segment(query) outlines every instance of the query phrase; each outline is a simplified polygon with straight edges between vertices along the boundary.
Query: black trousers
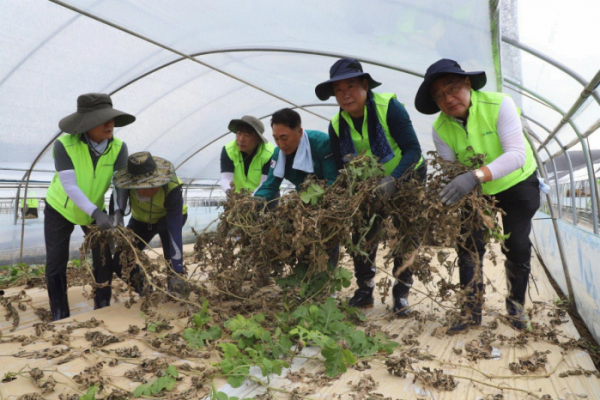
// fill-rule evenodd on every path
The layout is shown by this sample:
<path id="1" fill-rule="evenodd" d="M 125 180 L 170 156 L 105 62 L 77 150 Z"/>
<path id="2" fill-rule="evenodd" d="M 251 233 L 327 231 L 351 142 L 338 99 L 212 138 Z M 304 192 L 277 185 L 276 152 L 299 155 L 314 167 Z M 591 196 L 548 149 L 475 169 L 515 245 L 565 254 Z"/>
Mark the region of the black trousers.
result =
<path id="1" fill-rule="evenodd" d="M 505 241 L 506 250 L 502 250 L 507 259 L 513 263 L 519 265 L 529 263 L 531 256 L 531 242 L 529 238 L 532 227 L 532 219 L 540 205 L 540 193 L 537 172 L 535 172 L 525 180 L 504 191 L 493 195 L 498 201 L 498 205 L 506 214 L 502 216 L 503 232 L 510 235 Z M 486 251 L 484 237 L 484 230 L 473 231 L 464 246 L 458 246 L 459 261 L 475 263 L 475 260 L 471 260 L 470 251 L 479 256 L 481 261 Z M 463 230 L 463 234 L 469 233 Z"/>
<path id="2" fill-rule="evenodd" d="M 52 311 L 62 309 L 61 315 L 66 318 L 69 309 L 67 295 L 66 271 L 69 258 L 69 250 L 70 238 L 75 226 L 51 206 L 47 203 L 45 209 L 44 231 L 46 252 L 46 269 L 45 273 Z M 93 274 L 97 283 L 111 283 L 112 279 L 111 256 L 108 245 L 103 250 L 98 243 L 92 247 L 93 269 Z M 96 296 L 104 296 L 106 291 L 110 299 L 110 286 L 96 290 Z M 80 226 L 84 234 L 88 232 L 90 228 Z M 103 263 L 103 254 L 106 264 Z"/>
<path id="3" fill-rule="evenodd" d="M 375 263 L 378 245 L 377 235 L 381 226 L 382 218 L 377 217 L 374 221 L 373 225 L 365 236 L 366 242 L 370 244 L 368 255 L 364 256 L 356 254 L 351 254 L 354 262 L 355 276 L 359 287 L 365 287 L 375 277 L 376 271 L 376 267 Z M 413 274 L 411 268 L 406 268 L 397 278 L 399 284 L 403 284 L 408 288 L 413 284 Z M 404 177 L 402 180 L 417 179 L 421 182 L 425 180 L 427 171 L 426 164 L 424 164 L 412 173 Z M 393 273 L 395 274 L 398 268 L 402 267 L 403 259 L 403 255 L 399 254 L 394 257 L 394 262 Z M 352 234 L 353 245 L 357 245 L 361 237 L 357 231 Z M 370 218 L 365 220 L 368 224 Z M 418 246 L 417 242 L 414 246 Z"/>

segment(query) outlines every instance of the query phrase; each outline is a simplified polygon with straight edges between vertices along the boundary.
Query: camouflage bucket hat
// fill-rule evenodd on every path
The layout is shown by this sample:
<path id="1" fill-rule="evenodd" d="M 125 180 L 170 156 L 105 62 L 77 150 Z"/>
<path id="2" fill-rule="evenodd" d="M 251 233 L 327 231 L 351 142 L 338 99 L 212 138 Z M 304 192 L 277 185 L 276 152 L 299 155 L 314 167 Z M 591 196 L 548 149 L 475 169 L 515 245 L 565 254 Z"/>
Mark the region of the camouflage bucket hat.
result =
<path id="1" fill-rule="evenodd" d="M 128 156 L 127 166 L 120 169 L 116 172 L 113 179 L 116 187 L 122 189 L 145 189 L 163 186 L 170 182 L 175 173 L 173 164 L 160 157 L 153 156 L 148 152 L 138 152 Z"/>

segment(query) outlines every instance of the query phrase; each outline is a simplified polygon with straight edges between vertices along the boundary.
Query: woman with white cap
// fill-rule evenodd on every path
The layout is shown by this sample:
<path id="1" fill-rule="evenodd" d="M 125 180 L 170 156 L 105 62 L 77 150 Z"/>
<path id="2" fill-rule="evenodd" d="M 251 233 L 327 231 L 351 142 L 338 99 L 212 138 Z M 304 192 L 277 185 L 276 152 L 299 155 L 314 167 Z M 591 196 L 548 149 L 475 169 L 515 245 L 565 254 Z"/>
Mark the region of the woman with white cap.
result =
<path id="1" fill-rule="evenodd" d="M 465 72 L 455 60 L 441 59 L 428 68 L 415 98 L 415 107 L 423 114 L 433 114 L 442 111 L 433 124 L 433 139 L 439 156 L 450 162 L 457 161 L 473 169 L 454 178 L 439 194 L 445 205 L 452 205 L 480 184 L 483 194 L 496 197 L 497 205 L 506 213 L 502 215 L 504 234 L 508 236 L 502 249 L 506 257 L 505 266 L 508 289 L 506 305 L 511 325 L 518 330 L 530 329 L 530 324 L 524 309 L 525 297 L 530 273 L 531 243 L 529 237 L 531 230 L 531 221 L 540 204 L 539 184 L 533 151 L 523 132 L 518 110 L 510 97 L 501 93 L 479 91 L 486 83 L 485 71 Z M 482 269 L 486 243 L 485 230 L 472 231 L 462 246 L 458 246 L 459 280 L 466 293 L 466 297 L 461 318 L 449 326 L 448 333 L 456 333 L 464 331 L 470 326 L 482 325 L 483 283 Z M 472 166 L 470 158 L 477 154 L 485 154 L 485 161 L 483 166 Z"/>
<path id="2" fill-rule="evenodd" d="M 90 93 L 79 96 L 77 100 L 77 111 L 62 119 L 59 123 L 60 129 L 68 134 L 60 137 L 54 144 L 53 150 L 56 172 L 47 192 L 45 213 L 44 230 L 46 250 L 46 279 L 51 311 L 55 321 L 70 316 L 67 292 L 67 277 L 66 272 L 69 255 L 69 241 L 75 225 L 80 225 L 86 234 L 90 225 L 95 224 L 102 230 L 113 228 L 113 221 L 105 212 L 105 195 L 109 187 L 114 171 L 126 164 L 128 153 L 125 143 L 113 136 L 114 128 L 128 125 L 135 121 L 135 117 L 113 108 L 110 96 L 98 93 Z M 110 288 L 112 269 L 110 265 L 103 265 L 102 259 L 111 259 L 107 248 L 103 258 L 99 244 L 92 248 L 94 278 L 99 285 L 107 282 L 107 286 L 95 289 L 94 308 L 101 308 L 108 305 L 111 293 Z"/>

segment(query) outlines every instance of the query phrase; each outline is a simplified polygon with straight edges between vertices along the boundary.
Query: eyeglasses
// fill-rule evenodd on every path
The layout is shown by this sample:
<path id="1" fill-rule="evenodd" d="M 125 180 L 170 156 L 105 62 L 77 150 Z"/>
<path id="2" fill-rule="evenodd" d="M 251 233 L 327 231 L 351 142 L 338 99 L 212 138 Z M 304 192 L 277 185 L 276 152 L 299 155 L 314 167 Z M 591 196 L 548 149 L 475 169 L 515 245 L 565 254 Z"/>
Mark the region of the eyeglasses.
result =
<path id="1" fill-rule="evenodd" d="M 456 95 L 461 87 L 461 85 L 465 81 L 461 80 L 456 82 L 449 86 L 446 90 L 439 93 L 433 96 L 432 97 L 435 103 L 440 103 L 445 100 L 447 95 L 452 96 Z"/>

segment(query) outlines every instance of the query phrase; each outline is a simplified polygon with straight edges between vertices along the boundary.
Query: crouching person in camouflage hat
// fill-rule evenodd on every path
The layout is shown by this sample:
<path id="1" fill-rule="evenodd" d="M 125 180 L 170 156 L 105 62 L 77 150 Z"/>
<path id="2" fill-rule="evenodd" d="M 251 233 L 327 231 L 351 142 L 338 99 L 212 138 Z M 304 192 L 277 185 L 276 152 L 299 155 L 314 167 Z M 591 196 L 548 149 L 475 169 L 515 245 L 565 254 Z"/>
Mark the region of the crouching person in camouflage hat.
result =
<path id="1" fill-rule="evenodd" d="M 187 297 L 187 286 L 183 278 L 182 229 L 187 219 L 187 207 L 183 201 L 181 180 L 176 176 L 173 165 L 168 161 L 159 157 L 153 156 L 148 152 L 137 152 L 128 157 L 127 165 L 116 172 L 114 178 L 114 183 L 117 190 L 128 190 L 128 197 L 132 215 L 127 227 L 143 240 L 136 245 L 141 250 L 150 242 L 157 233 L 160 237 L 165 260 L 170 260 L 172 270 L 168 280 L 168 291 L 176 297 Z M 144 288 L 143 280 L 137 265 L 125 279 L 141 294 Z M 127 204 L 116 204 L 115 216 L 119 224 L 123 225 L 123 215 Z M 115 253 L 113 268 L 116 274 L 121 277 L 121 266 L 119 260 L 120 252 Z"/>

